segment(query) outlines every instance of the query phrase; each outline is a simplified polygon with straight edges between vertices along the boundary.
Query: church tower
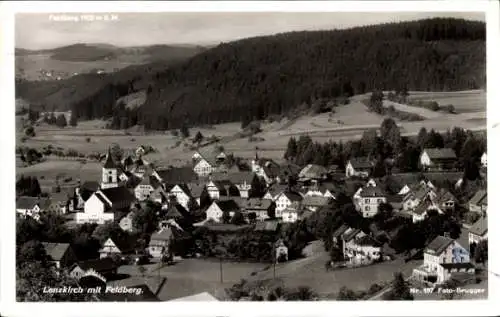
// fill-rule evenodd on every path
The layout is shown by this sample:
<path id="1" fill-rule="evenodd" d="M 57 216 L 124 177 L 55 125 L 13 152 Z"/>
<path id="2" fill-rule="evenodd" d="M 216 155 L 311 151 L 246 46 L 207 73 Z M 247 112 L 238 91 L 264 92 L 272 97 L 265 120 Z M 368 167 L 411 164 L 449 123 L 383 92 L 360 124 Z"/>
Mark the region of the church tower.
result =
<path id="1" fill-rule="evenodd" d="M 102 189 L 113 188 L 118 187 L 118 168 L 113 159 L 109 150 L 108 151 L 105 163 L 102 169 L 102 174 L 101 187 Z"/>

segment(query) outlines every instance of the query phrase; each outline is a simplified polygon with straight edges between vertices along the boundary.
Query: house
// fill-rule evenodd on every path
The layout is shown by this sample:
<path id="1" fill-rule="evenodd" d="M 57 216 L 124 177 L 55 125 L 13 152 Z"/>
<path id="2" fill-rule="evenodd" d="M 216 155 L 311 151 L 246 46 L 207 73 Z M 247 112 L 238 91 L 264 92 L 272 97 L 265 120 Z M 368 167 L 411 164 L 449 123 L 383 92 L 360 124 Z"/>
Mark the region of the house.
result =
<path id="1" fill-rule="evenodd" d="M 378 187 L 374 187 L 370 186 L 371 187 L 366 187 L 362 189 L 362 190 L 359 194 L 360 197 L 359 202 L 359 208 L 364 218 L 372 217 L 378 213 L 378 208 L 381 203 L 386 203 L 387 201 L 386 197 L 382 190 Z"/>
<path id="2" fill-rule="evenodd" d="M 207 191 L 211 199 L 220 199 L 221 196 L 239 196 L 239 191 L 237 187 L 228 180 L 221 180 L 217 181 L 209 181 L 207 185 L 206 184 Z"/>
<path id="3" fill-rule="evenodd" d="M 402 202 L 403 210 L 406 211 L 410 211 L 414 209 L 419 206 L 422 201 L 427 198 L 432 198 L 436 196 L 435 190 L 426 184 L 418 184 L 415 188 L 405 195 Z"/>
<path id="4" fill-rule="evenodd" d="M 308 188 L 304 195 L 305 196 L 320 196 L 335 199 L 335 195 L 334 194 L 335 190 L 335 186 L 333 184 L 329 183 L 323 183 L 319 186 L 318 183 L 314 182 L 313 185 Z"/>
<path id="5" fill-rule="evenodd" d="M 449 148 L 424 148 L 421 154 L 419 161 L 421 166 L 423 170 L 427 170 L 431 169 L 436 170 L 451 169 L 457 161 L 457 157 L 453 149 Z"/>
<path id="6" fill-rule="evenodd" d="M 322 166 L 314 164 L 309 164 L 303 168 L 299 173 L 298 176 L 299 180 L 316 180 L 318 181 L 323 180 L 327 178 L 328 172 L 326 168 Z"/>
<path id="7" fill-rule="evenodd" d="M 487 240 L 488 228 L 487 217 L 482 216 L 484 217 L 479 218 L 469 229 L 468 240 L 470 245 L 474 244 L 478 245 L 480 241 Z"/>
<path id="8" fill-rule="evenodd" d="M 273 184 L 273 185 L 269 187 L 263 197 L 263 199 L 267 199 L 275 201 L 281 193 L 285 191 L 289 188 L 287 185 Z"/>
<path id="9" fill-rule="evenodd" d="M 428 245 L 424 251 L 424 261 L 422 265 L 413 270 L 413 277 L 417 280 L 433 284 L 440 284 L 450 278 L 452 272 L 461 272 L 472 273 L 474 272 L 474 268 L 470 262 L 469 252 L 456 241 L 448 237 L 442 236 L 438 236 Z"/>
<path id="10" fill-rule="evenodd" d="M 253 180 L 256 175 L 255 173 L 248 171 L 242 171 L 240 172 L 235 172 L 229 173 L 227 174 L 227 178 L 230 183 L 235 185 L 239 192 L 239 196 L 243 198 L 248 198 L 251 189 L 252 183 Z"/>
<path id="11" fill-rule="evenodd" d="M 287 190 L 278 195 L 278 196 L 275 201 L 276 201 L 276 217 L 281 217 L 281 214 L 285 209 L 298 210 L 303 199 L 302 195 L 296 192 Z"/>
<path id="12" fill-rule="evenodd" d="M 356 245 L 354 241 L 365 236 L 366 235 L 361 229 L 357 229 L 348 227 L 342 234 L 341 232 L 340 238 L 338 243 L 339 247 L 342 246 L 341 250 L 342 250 L 344 257 L 348 259 L 356 256 Z M 339 230 L 343 227 L 341 226 Z"/>
<path id="13" fill-rule="evenodd" d="M 160 187 L 160 185 L 158 181 L 154 176 L 150 175 L 145 175 L 140 182 L 134 189 L 134 193 L 137 200 L 141 201 L 149 199 L 150 195 L 153 193 L 156 188 Z"/>
<path id="14" fill-rule="evenodd" d="M 270 218 L 270 215 L 274 215 L 275 211 L 276 205 L 272 200 L 266 199 L 254 198 L 250 198 L 244 202 L 242 206 L 243 211 L 247 214 L 255 213 L 257 221 L 263 221 Z"/>
<path id="15" fill-rule="evenodd" d="M 438 206 L 428 199 L 426 199 L 426 200 L 422 202 L 414 209 L 408 212 L 412 217 L 412 221 L 415 223 L 424 220 L 428 214 L 429 211 L 434 211 L 439 213 L 442 214 L 443 212 Z"/>
<path id="16" fill-rule="evenodd" d="M 117 237 L 113 238 L 109 237 L 103 244 L 100 250 L 99 249 L 100 258 L 103 258 L 113 256 L 119 256 L 121 257 L 125 255 L 134 253 L 135 249 L 131 241 L 127 239 Z"/>
<path id="17" fill-rule="evenodd" d="M 469 211 L 478 213 L 483 214 L 487 212 L 487 191 L 483 189 L 479 189 L 471 199 L 469 202 Z"/>
<path id="18" fill-rule="evenodd" d="M 279 164 L 278 174 L 276 178 L 276 181 L 280 184 L 287 184 L 291 176 L 292 177 L 298 176 L 298 175 L 301 170 L 301 169 L 298 165 L 291 163 L 287 162 L 280 165 Z"/>
<path id="19" fill-rule="evenodd" d="M 173 203 L 175 204 L 170 204 L 166 210 L 164 217 L 164 219 L 169 220 L 173 220 L 177 223 L 182 223 L 183 225 L 189 223 L 190 221 L 190 216 L 188 211 L 181 205 L 177 203 Z"/>
<path id="20" fill-rule="evenodd" d="M 115 217 L 114 212 L 128 208 L 135 200 L 135 196 L 124 187 L 118 187 L 114 188 L 101 189 L 94 193 L 85 203 L 83 212 L 77 212 L 75 218 L 77 223 L 95 223 L 102 224 L 108 221 L 114 221 Z"/>
<path id="21" fill-rule="evenodd" d="M 108 148 L 108 152 L 105 158 L 105 162 L 102 168 L 101 175 L 101 181 L 100 188 L 103 189 L 114 188 L 118 187 L 118 183 L 119 167 L 114 161 L 111 154 L 111 150 Z"/>
<path id="22" fill-rule="evenodd" d="M 487 168 L 487 154 L 488 153 L 484 152 L 481 157 L 480 162 L 481 160 L 481 165 L 483 168 Z"/>
<path id="23" fill-rule="evenodd" d="M 314 211 L 312 212 L 317 211 L 320 207 L 327 206 L 332 200 L 333 199 L 329 197 L 319 196 L 307 196 L 307 195 L 303 198 L 302 205 L 306 210 Z"/>
<path id="24" fill-rule="evenodd" d="M 100 186 L 98 182 L 94 181 L 87 181 L 75 188 L 75 192 L 76 200 L 77 200 L 76 205 L 74 208 L 75 210 L 79 210 L 83 209 L 85 201 L 95 192 L 99 189 Z"/>
<path id="25" fill-rule="evenodd" d="M 429 197 L 431 200 L 436 206 L 439 209 L 443 212 L 449 211 L 453 211 L 458 203 L 457 199 L 452 193 L 447 190 L 443 189 L 437 191 L 435 196 L 433 197 Z"/>
<path id="26" fill-rule="evenodd" d="M 133 223 L 134 211 L 131 211 L 125 215 L 119 222 L 119 225 L 122 230 L 127 232 L 131 232 L 134 230 L 133 225 Z"/>
<path id="27" fill-rule="evenodd" d="M 355 158 L 348 160 L 348 161 L 345 168 L 345 173 L 347 178 L 354 177 L 368 177 L 372 169 L 373 165 L 373 163 L 367 158 Z"/>
<path id="28" fill-rule="evenodd" d="M 35 220 L 39 220 L 41 213 L 47 210 L 51 206 L 51 202 L 48 198 L 40 197 L 20 196 L 16 201 L 16 212 L 23 217 L 31 217 L 35 219 Z"/>
<path id="29" fill-rule="evenodd" d="M 156 258 L 160 258 L 170 253 L 170 247 L 174 240 L 174 235 L 173 230 L 183 230 L 173 226 L 168 222 L 165 221 L 160 223 L 160 227 L 158 231 L 154 232 L 151 236 L 150 241 L 148 247 L 148 252 L 152 257 Z"/>
<path id="30" fill-rule="evenodd" d="M 227 157 L 223 151 L 205 151 L 199 150 L 193 154 L 192 158 L 193 164 L 193 171 L 199 176 L 207 176 L 214 172 L 221 170 L 219 167 L 224 165 L 224 163 Z"/>
<path id="31" fill-rule="evenodd" d="M 223 222 L 223 217 L 225 213 L 231 217 L 238 211 L 240 211 L 240 206 L 233 200 L 223 200 L 221 201 L 214 201 L 209 207 L 206 211 L 206 220 L 211 219 L 219 223 Z"/>
<path id="32" fill-rule="evenodd" d="M 274 183 L 280 175 L 280 165 L 273 160 L 264 158 L 259 158 L 256 154 L 256 156 L 251 162 L 251 170 L 260 177 L 262 177 L 268 185 L 269 184 Z"/>
<path id="33" fill-rule="evenodd" d="M 282 222 L 287 223 L 295 223 L 298 219 L 299 221 L 299 216 L 300 212 L 298 208 L 292 208 L 288 207 L 283 210 L 279 211 L 280 212 L 276 211 L 276 216 L 282 219 Z"/>
<path id="34" fill-rule="evenodd" d="M 185 184 L 177 184 L 169 191 L 168 195 L 171 196 L 175 197 L 176 201 L 183 207 L 187 210 L 189 211 L 190 205 L 190 201 L 194 199 L 193 198 L 190 191 L 188 186 Z"/>
<path id="35" fill-rule="evenodd" d="M 108 257 L 100 259 L 95 259 L 84 261 L 78 262 L 73 265 L 70 270 L 70 276 L 78 280 L 79 280 L 83 277 L 91 275 L 99 278 L 104 281 L 110 277 L 116 275 L 118 267 L 118 264 L 112 259 Z"/>
<path id="36" fill-rule="evenodd" d="M 224 162 L 227 157 L 227 156 L 224 151 L 220 151 L 219 149 L 215 148 L 211 150 L 207 149 L 200 149 L 195 152 L 192 157 L 192 160 L 198 160 L 202 158 L 213 158 L 215 162 L 219 162 L 220 163 Z"/>
<path id="37" fill-rule="evenodd" d="M 58 243 L 42 242 L 42 244 L 48 257 L 49 257 L 49 261 L 55 264 L 56 268 L 60 269 L 61 268 L 69 267 L 78 260 L 74 252 L 69 243 Z"/>
<path id="38" fill-rule="evenodd" d="M 164 205 L 167 203 L 168 194 L 162 186 L 157 186 L 150 194 L 148 198 L 148 200 L 154 202 Z"/>
<path id="39" fill-rule="evenodd" d="M 346 256 L 354 262 L 358 263 L 368 261 L 372 261 L 380 259 L 382 255 L 382 248 L 383 244 L 373 237 L 365 234 L 361 231 L 348 241 L 346 241 L 345 245 L 344 256 Z"/>
<path id="40" fill-rule="evenodd" d="M 280 224 L 279 220 L 275 219 L 271 220 L 269 220 L 261 221 L 257 222 L 255 225 L 254 231 L 259 232 L 277 233 L 280 228 Z"/>
<path id="41" fill-rule="evenodd" d="M 136 176 L 140 178 L 143 178 L 144 176 L 150 169 L 149 163 L 145 161 L 142 157 L 138 157 L 134 162 L 131 172 Z"/>

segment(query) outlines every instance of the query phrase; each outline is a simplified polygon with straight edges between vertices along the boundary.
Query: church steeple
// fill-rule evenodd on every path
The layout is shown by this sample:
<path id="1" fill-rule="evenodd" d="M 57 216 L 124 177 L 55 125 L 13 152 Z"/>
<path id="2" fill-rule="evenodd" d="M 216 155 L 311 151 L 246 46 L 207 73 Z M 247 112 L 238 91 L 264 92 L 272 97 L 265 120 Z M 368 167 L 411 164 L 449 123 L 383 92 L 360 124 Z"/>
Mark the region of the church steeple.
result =
<path id="1" fill-rule="evenodd" d="M 112 157 L 110 149 L 108 149 L 108 154 L 107 152 L 106 160 L 102 169 L 102 174 L 101 187 L 102 189 L 119 187 L 118 186 L 118 167 L 117 165 L 114 161 Z"/>
<path id="2" fill-rule="evenodd" d="M 104 166 L 102 167 L 110 169 L 111 168 L 117 168 L 117 166 L 114 161 L 112 157 L 110 149 L 108 149 L 108 152 L 106 156 L 106 160 Z"/>

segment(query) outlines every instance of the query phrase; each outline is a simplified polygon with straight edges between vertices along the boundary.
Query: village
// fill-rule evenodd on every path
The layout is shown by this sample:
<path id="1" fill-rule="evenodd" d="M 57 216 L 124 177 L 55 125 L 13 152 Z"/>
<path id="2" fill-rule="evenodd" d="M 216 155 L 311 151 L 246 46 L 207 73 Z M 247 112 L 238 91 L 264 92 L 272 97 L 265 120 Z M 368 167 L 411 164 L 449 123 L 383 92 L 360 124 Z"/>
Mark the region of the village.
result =
<path id="1" fill-rule="evenodd" d="M 397 273 L 414 287 L 463 286 L 487 282 L 487 193 L 485 181 L 471 186 L 459 164 L 459 158 L 453 149 L 444 147 L 424 148 L 418 153 L 418 173 L 385 173 L 382 177 L 375 175 L 378 164 L 375 157 L 350 157 L 342 165 L 296 164 L 290 161 L 280 162 L 262 157 L 257 146 L 253 158 L 236 158 L 217 144 L 197 148 L 184 166 L 158 168 L 144 158 L 145 146 L 138 146 L 134 154 L 122 156 L 111 147 L 102 157 L 101 179 L 80 183 L 73 190 L 44 197 L 23 195 L 16 198 L 16 212 L 23 228 L 41 223 L 50 231 L 54 231 L 49 241 L 38 241 L 44 249 L 50 262 L 59 270 L 63 270 L 82 287 L 122 286 L 142 288 L 141 296 L 128 294 L 112 300 L 260 300 L 266 296 L 246 291 L 236 296 L 234 289 L 242 286 L 240 280 L 257 282 L 276 279 L 276 274 L 283 279 L 293 281 L 296 262 L 322 260 L 322 272 L 317 274 L 356 276 L 359 270 L 374 268 L 385 272 L 367 284 L 363 298 L 345 290 L 359 287 L 352 285 L 322 285 L 322 292 L 308 284 L 315 299 L 322 299 L 321 293 L 336 293 L 336 299 L 378 299 L 392 292 L 392 276 Z M 201 286 L 195 286 L 196 276 L 183 283 L 169 285 L 169 278 L 182 280 L 182 276 L 204 274 L 203 262 L 194 261 L 209 261 L 211 281 L 199 280 Z M 73 230 L 92 237 L 98 244 L 91 247 L 75 239 L 58 232 Z M 481 179 L 486 179 L 488 155 L 484 151 L 477 161 Z M 226 276 L 234 264 L 233 277 Z M 234 296 L 220 296 L 221 290 Z"/>

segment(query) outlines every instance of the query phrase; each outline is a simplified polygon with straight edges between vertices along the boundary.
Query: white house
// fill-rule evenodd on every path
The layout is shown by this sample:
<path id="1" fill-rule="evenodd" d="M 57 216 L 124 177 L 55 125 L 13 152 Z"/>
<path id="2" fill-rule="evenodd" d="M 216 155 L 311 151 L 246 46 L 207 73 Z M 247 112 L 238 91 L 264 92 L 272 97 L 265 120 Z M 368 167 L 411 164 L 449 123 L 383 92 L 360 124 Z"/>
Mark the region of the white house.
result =
<path id="1" fill-rule="evenodd" d="M 256 174 L 260 177 L 264 179 L 267 184 L 271 184 L 275 182 L 278 176 L 279 176 L 280 168 L 279 164 L 270 159 L 260 158 L 256 155 L 255 159 L 251 160 L 251 166 L 252 172 Z"/>
<path id="2" fill-rule="evenodd" d="M 409 193 L 411 189 L 410 188 L 406 183 L 400 190 L 398 193 L 398 195 L 405 195 Z"/>
<path id="3" fill-rule="evenodd" d="M 203 158 L 200 158 L 195 164 L 193 169 L 195 173 L 199 176 L 203 176 L 201 177 L 207 176 L 216 171 L 216 166 L 212 163 Z"/>
<path id="4" fill-rule="evenodd" d="M 380 259 L 382 255 L 382 243 L 381 243 L 371 236 L 367 235 L 361 231 L 345 243 L 344 255 L 352 261 L 350 262 L 359 262 L 374 261 Z"/>
<path id="5" fill-rule="evenodd" d="M 453 167 L 453 165 L 457 160 L 455 152 L 450 148 L 427 148 L 422 151 L 419 161 L 421 166 L 424 170 L 431 168 L 441 170 L 439 169 L 449 168 Z"/>
<path id="6" fill-rule="evenodd" d="M 191 194 L 187 185 L 181 184 L 177 184 L 169 191 L 169 195 L 174 196 L 179 204 L 189 211 L 189 201 L 192 199 Z"/>
<path id="7" fill-rule="evenodd" d="M 99 249 L 100 258 L 103 258 L 111 256 L 122 256 L 128 254 L 133 253 L 134 250 L 129 241 L 125 241 L 124 239 L 116 239 L 108 238 L 103 244 L 100 250 Z"/>
<path id="8" fill-rule="evenodd" d="M 469 229 L 469 236 L 468 234 L 469 245 L 473 244 L 473 243 L 477 244 L 481 241 L 489 239 L 488 238 L 488 230 L 487 217 L 480 217 Z"/>
<path id="9" fill-rule="evenodd" d="M 139 184 L 135 187 L 134 192 L 135 196 L 137 200 L 142 201 L 147 200 L 154 191 L 155 190 L 155 186 L 154 186 L 152 180 L 153 176 L 151 176 L 145 175 Z"/>
<path id="10" fill-rule="evenodd" d="M 212 219 L 216 222 L 223 222 L 223 216 L 225 212 L 231 217 L 238 211 L 240 210 L 240 206 L 233 200 L 225 200 L 223 201 L 214 201 L 206 211 L 206 220 Z"/>
<path id="11" fill-rule="evenodd" d="M 299 193 L 290 191 L 285 191 L 280 194 L 279 195 L 276 200 L 276 217 L 280 217 L 281 214 L 286 208 L 298 210 L 303 199 L 303 198 Z"/>
<path id="12" fill-rule="evenodd" d="M 254 176 L 256 176 L 256 174 L 252 172 L 248 171 L 242 171 L 240 172 L 235 172 L 229 173 L 227 174 L 227 178 L 231 183 L 235 185 L 239 192 L 241 198 L 248 198 Z"/>
<path id="13" fill-rule="evenodd" d="M 284 223 L 292 223 L 296 222 L 299 218 L 299 210 L 295 208 L 284 208 L 286 209 L 280 211 L 276 210 L 276 217 L 280 217 Z"/>
<path id="14" fill-rule="evenodd" d="M 373 187 L 369 186 L 371 187 L 366 187 L 360 192 L 359 207 L 363 217 L 372 217 L 378 213 L 378 207 L 380 203 L 386 203 L 387 201 L 385 195 L 379 187 Z"/>
<path id="15" fill-rule="evenodd" d="M 481 157 L 481 166 L 486 168 L 487 166 L 487 154 L 488 153 L 484 152 Z"/>
<path id="16" fill-rule="evenodd" d="M 428 245 L 424 252 L 424 261 L 422 265 L 413 270 L 413 277 L 421 281 L 433 284 L 440 284 L 447 280 L 453 271 L 460 272 L 473 273 L 474 267 L 470 262 L 469 252 L 456 241 L 448 237 L 442 236 L 438 236 Z"/>
<path id="17" fill-rule="evenodd" d="M 109 221 L 114 221 L 114 212 L 110 211 L 111 209 L 111 205 L 109 201 L 98 191 L 91 196 L 84 204 L 84 212 L 78 212 L 77 211 L 75 221 L 80 224 L 83 223 L 92 223 L 103 224 Z"/>
<path id="18" fill-rule="evenodd" d="M 366 158 L 354 158 L 349 160 L 346 164 L 346 177 L 349 178 L 354 176 L 359 177 L 367 177 L 370 173 L 373 166 L 372 162 Z"/>

